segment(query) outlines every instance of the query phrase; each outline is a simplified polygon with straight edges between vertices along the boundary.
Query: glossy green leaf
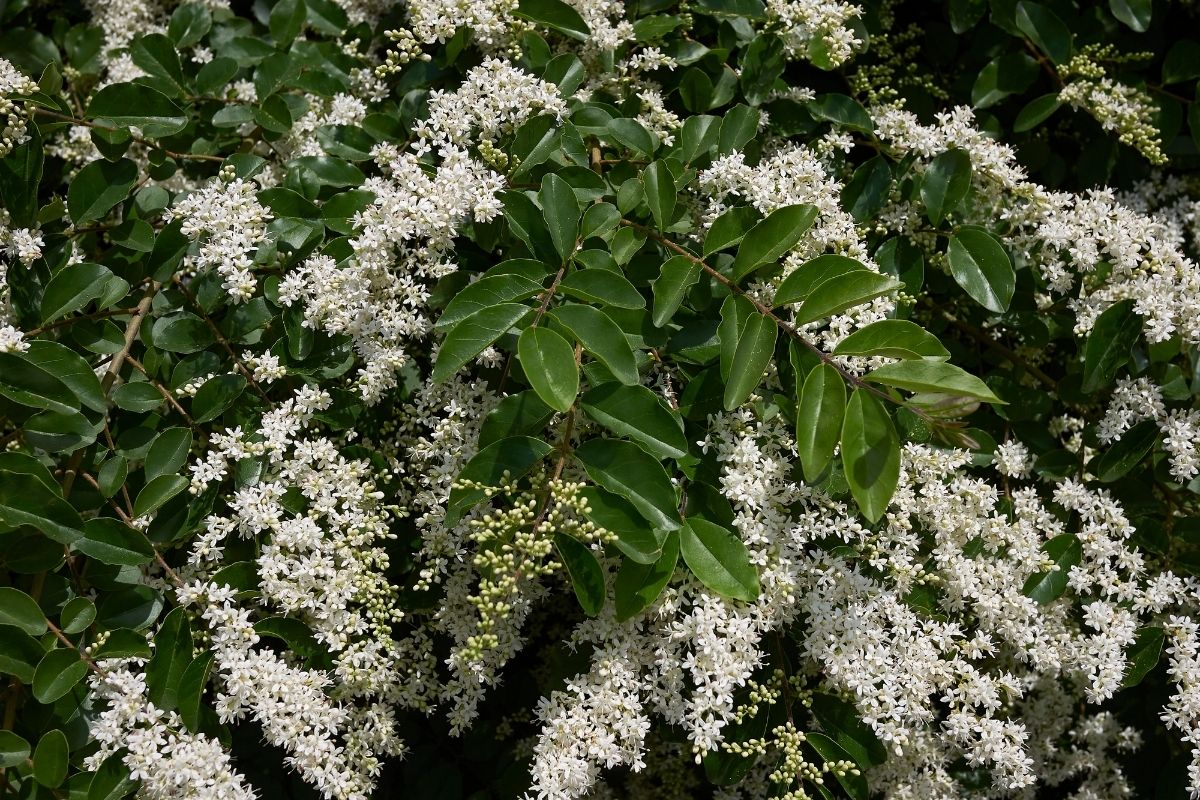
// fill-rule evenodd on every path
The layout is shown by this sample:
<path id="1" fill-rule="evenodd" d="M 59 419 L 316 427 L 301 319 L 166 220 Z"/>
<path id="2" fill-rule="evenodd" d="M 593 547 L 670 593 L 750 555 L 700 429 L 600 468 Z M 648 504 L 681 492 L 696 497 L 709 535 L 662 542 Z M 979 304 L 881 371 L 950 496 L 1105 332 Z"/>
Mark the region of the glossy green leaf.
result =
<path id="1" fill-rule="evenodd" d="M 598 615 L 604 604 L 606 590 L 603 570 L 595 556 L 587 546 L 571 536 L 557 532 L 554 537 L 555 546 L 569 576 L 576 598 L 587 615 L 592 616 Z"/>
<path id="2" fill-rule="evenodd" d="M 1132 348 L 1137 342 L 1142 330 L 1141 318 L 1134 312 L 1134 300 L 1126 299 L 1114 304 L 1103 311 L 1096 320 L 1087 338 L 1083 354 L 1083 376 L 1081 388 L 1083 392 L 1094 392 L 1111 384 L 1119 371 L 1130 359 Z"/>
<path id="3" fill-rule="evenodd" d="M 579 230 L 580 210 L 576 196 L 570 185 L 556 174 L 550 173 L 543 177 L 539 197 L 544 218 L 556 251 L 562 260 L 566 261 L 575 250 Z"/>
<path id="4" fill-rule="evenodd" d="M 852 760 L 861 767 L 877 766 L 885 762 L 889 752 L 870 726 L 863 722 L 853 704 L 837 697 L 820 692 L 813 692 L 809 708 L 827 735 L 849 754 Z"/>
<path id="5" fill-rule="evenodd" d="M 450 330 L 439 349 L 431 378 L 436 382 L 444 381 L 477 356 L 514 326 L 526 318 L 533 311 L 527 306 L 515 303 L 503 303 L 480 309 L 459 322 Z"/>
<path id="6" fill-rule="evenodd" d="M 1008 52 L 992 60 L 980 71 L 972 88 L 971 99 L 975 108 L 980 109 L 990 107 L 1000 102 L 1010 95 L 1025 91 L 1037 78 L 1039 73 L 1037 62 L 1024 52 Z"/>
<path id="7" fill-rule="evenodd" d="M 921 359 L 946 360 L 951 355 L 935 336 L 909 320 L 887 319 L 869 324 L 845 337 L 834 348 L 834 355 L 875 356 L 902 359 Z"/>
<path id="8" fill-rule="evenodd" d="M 138 179 L 138 170 L 134 162 L 123 158 L 115 162 L 99 159 L 84 166 L 76 175 L 69 185 L 67 195 L 67 207 L 71 218 L 77 225 L 103 217 L 115 206 L 126 199 L 132 186 Z"/>
<path id="9" fill-rule="evenodd" d="M 1013 125 L 1014 132 L 1025 132 L 1033 129 L 1051 116 L 1063 104 L 1057 92 L 1039 96 L 1028 103 L 1018 114 Z"/>
<path id="10" fill-rule="evenodd" d="M 1137 631 L 1136 637 L 1126 654 L 1128 664 L 1121 684 L 1122 688 L 1129 688 L 1139 685 L 1159 661 L 1166 637 L 1164 629 L 1157 626 L 1144 626 Z"/>
<path id="11" fill-rule="evenodd" d="M 802 301 L 810 295 L 816 287 L 833 278 L 856 272 L 868 271 L 864 264 L 855 259 L 837 254 L 823 254 L 806 262 L 785 277 L 777 289 L 774 302 L 778 306 Z"/>
<path id="12" fill-rule="evenodd" d="M 1114 17 L 1136 32 L 1142 33 L 1148 30 L 1152 15 L 1152 0 L 1109 0 L 1109 7 Z"/>
<path id="13" fill-rule="evenodd" d="M 11 625 L 33 636 L 39 636 L 47 631 L 47 623 L 45 617 L 36 602 L 27 594 L 19 589 L 12 587 L 0 587 L 0 625 Z"/>
<path id="14" fill-rule="evenodd" d="M 1080 563 L 1083 554 L 1081 543 L 1073 533 L 1063 533 L 1045 542 L 1041 548 L 1047 559 L 1055 564 L 1050 570 L 1035 573 L 1026 580 L 1022 589 L 1023 594 L 1041 604 L 1049 603 L 1061 596 L 1067 590 L 1070 568 Z"/>
<path id="15" fill-rule="evenodd" d="M 838 371 L 830 364 L 823 364 L 812 370 L 804 380 L 796 412 L 796 449 L 801 461 L 805 480 L 813 484 L 828 468 L 841 435 L 843 420 L 847 404 L 845 382 Z"/>
<path id="16" fill-rule="evenodd" d="M 733 280 L 739 280 L 763 264 L 775 262 L 796 245 L 818 217 L 818 208 L 807 204 L 797 204 L 783 207 L 771 213 L 747 232 L 740 245 L 733 266 Z"/>
<path id="17" fill-rule="evenodd" d="M 673 220 L 676 204 L 676 191 L 674 178 L 665 163 L 661 161 L 655 161 L 644 170 L 641 177 L 647 202 L 657 227 L 661 230 L 666 230 Z"/>
<path id="18" fill-rule="evenodd" d="M 741 405 L 760 384 L 773 355 L 779 328 L 774 318 L 756 312 L 747 319 L 740 332 L 730 368 L 723 400 L 725 410 L 731 410 Z"/>
<path id="19" fill-rule="evenodd" d="M 75 634 L 87 629 L 95 619 L 97 613 L 94 603 L 86 597 L 75 597 L 65 605 L 60 613 L 60 627 L 65 633 Z"/>
<path id="20" fill-rule="evenodd" d="M 664 403 L 662 399 L 651 390 L 641 385 L 627 385 L 611 382 L 601 384 L 586 392 L 580 400 L 580 405 L 589 416 L 617 435 L 634 440 L 651 454 L 659 458 L 682 458 L 687 455 L 688 446 L 684 433 L 682 419 Z"/>
<path id="21" fill-rule="evenodd" d="M 167 30 L 167 34 L 177 47 L 182 49 L 196 44 L 210 31 L 212 24 L 212 15 L 210 10 L 205 6 L 199 3 L 185 3 L 177 7 L 172 14 Z"/>
<path id="22" fill-rule="evenodd" d="M 194 732 L 200 728 L 201 706 L 204 692 L 215 658 L 213 652 L 206 652 L 192 659 L 179 678 L 176 704 L 179 715 L 188 729 Z M 298 651 L 293 645 L 293 652 Z M 256 624 L 256 632 L 259 632 Z"/>
<path id="23" fill-rule="evenodd" d="M 527 277 L 516 274 L 502 274 L 490 276 L 486 276 L 477 281 L 466 286 L 452 299 L 435 325 L 435 330 L 441 331 L 448 329 L 477 311 L 491 306 L 525 300 L 544 290 L 541 284 Z"/>
<path id="24" fill-rule="evenodd" d="M 515 12 L 517 16 L 545 26 L 569 37 L 582 41 L 587 39 L 590 34 L 590 29 L 578 12 L 571 6 L 559 0 L 520 0 Z"/>
<path id="25" fill-rule="evenodd" d="M 841 433 L 841 452 L 845 475 L 853 497 L 865 517 L 873 524 L 882 517 L 896 489 L 900 468 L 900 444 L 891 418 L 879 399 L 862 387 L 854 390 L 848 403 Z"/>
<path id="26" fill-rule="evenodd" d="M 830 278 L 816 286 L 794 312 L 795 324 L 804 324 L 826 318 L 864 304 L 902 288 L 903 284 L 888 276 L 864 270 Z"/>
<path id="27" fill-rule="evenodd" d="M 971 185 L 972 171 L 970 156 L 966 151 L 958 148 L 953 148 L 945 151 L 933 159 L 922 178 L 920 192 L 929 220 L 935 226 L 966 197 Z"/>
<path id="28" fill-rule="evenodd" d="M 621 275 L 605 269 L 580 269 L 571 273 L 560 283 L 559 288 L 563 293 L 590 302 L 594 302 L 619 308 L 634 309 L 645 308 L 646 300 L 629 281 Z"/>
<path id="29" fill-rule="evenodd" d="M 1072 38 L 1070 30 L 1058 15 L 1043 4 L 1023 0 L 1016 5 L 1015 20 L 1018 29 L 1023 33 L 1056 64 L 1065 64 L 1070 60 L 1072 48 L 1071 44 Z"/>
<path id="30" fill-rule="evenodd" d="M 849 753 L 828 736 L 822 733 L 808 731 L 805 736 L 805 740 L 819 755 L 825 762 L 853 761 Z M 850 800 L 869 800 L 870 793 L 866 779 L 860 771 L 837 771 L 832 772 L 837 782 L 845 791 Z"/>
<path id="31" fill-rule="evenodd" d="M 653 295 L 653 304 L 652 321 L 657 328 L 668 324 L 685 301 L 690 290 L 700 279 L 702 268 L 690 258 L 681 255 L 670 258 L 662 265 L 659 276 L 651 283 Z"/>
<path id="32" fill-rule="evenodd" d="M 178 474 L 166 474 L 149 481 L 138 493 L 134 503 L 133 511 L 135 518 L 149 515 L 155 512 L 170 499 L 186 489 L 190 483 L 187 478 Z"/>
<path id="33" fill-rule="evenodd" d="M 119 752 L 111 755 L 102 762 L 95 772 L 89 784 L 86 796 L 87 800 L 121 800 L 134 792 L 138 787 L 139 783 L 130 776 L 130 772 L 123 762 L 123 753 Z"/>
<path id="34" fill-rule="evenodd" d="M 61 730 L 53 729 L 43 735 L 36 746 L 32 759 L 33 763 L 33 777 L 38 784 L 52 789 L 61 785 L 65 779 L 68 771 L 69 747 L 67 737 Z"/>
<path id="35" fill-rule="evenodd" d="M 580 491 L 587 503 L 584 514 L 595 525 L 608 531 L 616 537 L 615 546 L 630 559 L 641 564 L 652 564 L 660 557 L 666 532 L 654 530 L 643 516 L 631 503 L 619 496 L 597 486 L 587 486 Z"/>
<path id="36" fill-rule="evenodd" d="M 193 640 L 186 610 L 182 608 L 175 608 L 166 617 L 156 633 L 154 655 L 146 666 L 145 673 L 148 697 L 154 705 L 165 710 L 173 710 L 177 704 L 180 680 L 184 672 L 193 660 Z"/>
<path id="37" fill-rule="evenodd" d="M 626 118 L 615 118 L 608 123 L 607 132 L 613 140 L 631 149 L 651 157 L 657 148 L 657 144 L 653 135 L 642 125 L 634 119 Z"/>
<path id="38" fill-rule="evenodd" d="M 714 253 L 740 243 L 748 232 L 760 221 L 761 216 L 753 206 L 736 206 L 719 215 L 706 233 L 702 252 L 706 258 Z"/>
<path id="39" fill-rule="evenodd" d="M 170 89 L 174 97 L 184 90 L 186 80 L 174 42 L 168 36 L 161 33 L 149 33 L 135 39 L 130 49 L 130 53 L 133 63 L 147 74 L 157 79 L 156 84 Z"/>
<path id="40" fill-rule="evenodd" d="M 913 392 L 927 392 L 969 397 L 995 404 L 1002 402 L 983 381 L 958 367 L 942 361 L 920 360 L 905 360 L 881 366 L 866 375 L 866 380 L 876 383 Z"/>
<path id="41" fill-rule="evenodd" d="M 478 484 L 484 487 L 498 487 L 506 474 L 510 480 L 517 480 L 552 452 L 552 446 L 546 442 L 524 436 L 514 436 L 491 443 L 473 456 L 459 474 L 458 479 Z M 454 525 L 464 512 L 486 497 L 486 492 L 481 488 L 453 488 L 447 501 L 446 525 Z"/>
<path id="42" fill-rule="evenodd" d="M 74 548 L 88 556 L 106 564 L 115 565 L 140 566 L 154 560 L 155 550 L 143 533 L 114 518 L 108 517 L 97 517 L 84 522 L 84 536 L 74 543 Z M 179 475 L 169 476 L 180 480 Z"/>
<path id="43" fill-rule="evenodd" d="M 81 681 L 88 671 L 88 666 L 81 658 L 79 652 L 73 648 L 61 648 L 49 651 L 43 658 L 36 669 L 32 689 L 34 696 L 40 703 L 50 704 L 67 694 Z"/>
<path id="44" fill-rule="evenodd" d="M 865 133 L 873 133 L 874 123 L 866 109 L 853 98 L 841 94 L 831 93 L 818 96 L 807 104 L 809 111 L 815 118 L 832 122 L 840 126 Z"/>
<path id="45" fill-rule="evenodd" d="M 0 768 L 6 768 L 23 764 L 30 755 L 31 747 L 25 739 L 10 730 L 0 730 Z"/>
<path id="46" fill-rule="evenodd" d="M 48 371 L 33 363 L 28 357 L 18 353 L 0 352 L 0 395 L 20 405 L 64 414 L 76 411 L 80 408 L 80 400 L 67 385 Z"/>
<path id="47" fill-rule="evenodd" d="M 723 596 L 748 602 L 753 600 L 760 594 L 757 570 L 751 562 L 748 550 L 737 534 L 718 524 L 696 517 L 692 517 L 686 520 L 679 533 L 681 554 L 685 563 L 698 580 L 708 588 Z"/>
<path id="48" fill-rule="evenodd" d="M 614 439 L 599 438 L 586 441 L 577 448 L 574 453 L 591 479 L 604 488 L 626 499 L 657 529 L 674 530 L 680 527 L 675 489 L 661 463 L 635 443 Z"/>
<path id="49" fill-rule="evenodd" d="M 269 17 L 269 29 L 272 37 L 278 46 L 285 46 L 291 43 L 299 34 L 303 28 L 306 17 L 306 6 L 304 0 L 278 0 L 272 8 Z"/>
<path id="50" fill-rule="evenodd" d="M 130 83 L 115 83 L 101 89 L 92 97 L 87 110 L 87 116 L 102 125 L 118 128 L 138 127 L 144 137 L 153 138 L 168 136 L 183 130 L 187 123 L 187 118 L 182 109 L 164 94 L 147 86 Z"/>
<path id="51" fill-rule="evenodd" d="M 550 313 L 557 321 L 570 331 L 587 352 L 603 364 L 618 380 L 628 385 L 638 384 L 640 379 L 634 354 L 625 335 L 615 322 L 601 310 L 580 304 L 567 304 L 554 309 Z"/>
<path id="52" fill-rule="evenodd" d="M 614 582 L 615 611 L 618 621 L 626 621 L 653 604 L 661 594 L 673 575 L 678 562 L 680 549 L 680 537 L 678 532 L 672 530 L 666 537 L 659 557 L 649 564 L 628 560 L 623 563 Z"/>
<path id="53" fill-rule="evenodd" d="M 1012 299 L 1016 283 L 1015 274 L 1010 258 L 1000 242 L 988 232 L 980 228 L 961 227 L 950 238 L 947 252 L 950 271 L 955 280 L 974 300 L 987 309 L 996 313 L 1005 313 Z"/>
<path id="54" fill-rule="evenodd" d="M 887 200 L 892 184 L 892 172 L 887 160 L 882 156 L 876 156 L 861 164 L 855 171 L 841 194 L 842 205 L 856 221 L 861 223 L 874 218 Z"/>
<path id="55" fill-rule="evenodd" d="M 0 469 L 0 524 L 13 527 L 27 525 L 35 528 L 56 541 L 65 544 L 70 544 L 82 536 L 83 521 L 72 506 L 33 475 Z"/>
<path id="56" fill-rule="evenodd" d="M 1114 443 L 1088 465 L 1088 470 L 1104 483 L 1111 483 L 1123 477 L 1138 465 L 1153 448 L 1159 439 L 1160 431 L 1158 422 L 1154 420 L 1143 420 L 1128 430 Z"/>
<path id="57" fill-rule="evenodd" d="M 191 407 L 194 423 L 204 423 L 215 419 L 228 410 L 244 391 L 247 385 L 246 379 L 241 374 L 234 373 L 230 374 L 217 375 L 204 382 L 193 397 Z"/>
<path id="58" fill-rule="evenodd" d="M 148 482 L 162 475 L 178 473 L 186 464 L 192 443 L 192 432 L 187 428 L 175 427 L 163 430 L 155 438 L 146 457 L 143 468 Z"/>
<path id="59" fill-rule="evenodd" d="M 519 337 L 518 352 L 522 367 L 530 384 L 544 402 L 551 407 L 566 412 L 574 403 L 579 387 L 579 371 L 573 347 L 562 336 L 544 327 L 529 327 Z"/>

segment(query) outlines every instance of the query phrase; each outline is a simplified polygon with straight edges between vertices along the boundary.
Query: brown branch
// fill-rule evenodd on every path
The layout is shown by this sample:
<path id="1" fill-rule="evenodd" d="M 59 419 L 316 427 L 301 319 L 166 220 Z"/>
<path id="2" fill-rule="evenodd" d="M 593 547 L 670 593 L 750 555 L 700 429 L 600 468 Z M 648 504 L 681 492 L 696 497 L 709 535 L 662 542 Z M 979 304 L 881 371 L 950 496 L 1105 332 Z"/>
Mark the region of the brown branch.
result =
<path id="1" fill-rule="evenodd" d="M 156 143 L 139 136 L 130 134 L 133 142 L 162 152 L 168 156 L 180 160 L 201 160 L 219 162 L 225 161 L 223 157 L 213 155 L 185 153 L 170 150 Z M 114 128 L 80 118 L 62 114 L 42 107 L 34 107 L 35 112 L 52 119 L 107 132 L 113 133 L 122 132 L 127 129 Z"/>
<path id="2" fill-rule="evenodd" d="M 160 394 L 172 408 L 182 417 L 189 427 L 195 429 L 195 424 L 191 417 L 182 407 L 172 392 L 151 376 L 144 366 L 136 359 L 130 355 L 125 358 L 131 365 L 145 376 L 147 380 Z"/>
<path id="3" fill-rule="evenodd" d="M 1015 366 L 1025 371 L 1052 390 L 1057 390 L 1057 384 L 1055 380 L 1039 368 L 1025 360 L 1013 350 L 989 336 L 983 331 L 970 324 L 955 317 L 948 312 L 943 310 L 942 315 L 952 326 L 977 342 L 994 351 Z"/>

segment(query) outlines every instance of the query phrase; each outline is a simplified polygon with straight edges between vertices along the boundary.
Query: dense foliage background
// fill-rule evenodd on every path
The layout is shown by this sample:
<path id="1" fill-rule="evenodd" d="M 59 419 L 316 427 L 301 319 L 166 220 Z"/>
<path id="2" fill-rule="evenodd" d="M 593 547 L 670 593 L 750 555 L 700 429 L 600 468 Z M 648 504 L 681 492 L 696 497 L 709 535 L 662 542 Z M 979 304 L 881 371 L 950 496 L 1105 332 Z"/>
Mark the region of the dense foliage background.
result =
<path id="1" fill-rule="evenodd" d="M 430 798 L 1179 797 L 1200 792 L 1200 477 L 1200 271 L 1194 259 L 1200 236 L 1200 6 L 1172 0 L 891 2 L 820 0 L 257 0 L 0 0 L 0 798 Z"/>

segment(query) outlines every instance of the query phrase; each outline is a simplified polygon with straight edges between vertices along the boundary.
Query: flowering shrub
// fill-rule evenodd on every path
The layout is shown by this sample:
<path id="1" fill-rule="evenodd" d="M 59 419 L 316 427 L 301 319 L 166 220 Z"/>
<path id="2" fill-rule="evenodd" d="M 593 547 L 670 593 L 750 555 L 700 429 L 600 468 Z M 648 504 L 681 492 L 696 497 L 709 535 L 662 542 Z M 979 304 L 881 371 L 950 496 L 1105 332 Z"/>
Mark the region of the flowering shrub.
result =
<path id="1" fill-rule="evenodd" d="M 0 440 L 0 798 L 649 798 L 1200 797 L 1200 209 L 1193 170 L 1200 164 L 1200 15 L 1186 2 L 726 0 L 412 0 L 0 2 Z"/>

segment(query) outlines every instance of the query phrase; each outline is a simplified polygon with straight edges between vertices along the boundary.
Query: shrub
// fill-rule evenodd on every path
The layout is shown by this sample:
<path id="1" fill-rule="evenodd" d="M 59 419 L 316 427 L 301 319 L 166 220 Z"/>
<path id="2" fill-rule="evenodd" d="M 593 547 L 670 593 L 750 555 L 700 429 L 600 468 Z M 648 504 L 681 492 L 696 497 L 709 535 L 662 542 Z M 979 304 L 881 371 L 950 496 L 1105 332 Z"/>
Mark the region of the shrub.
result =
<path id="1" fill-rule="evenodd" d="M 753 798 L 1172 797 L 1200 793 L 1200 404 L 1200 278 L 1194 174 L 1200 140 L 1200 22 L 1189 3 L 950 0 L 946 3 L 816 0 L 378 2 L 374 0 L 23 2 L 0 3 L 0 568 L 0 672 L 4 673 L 0 797 L 323 798 Z"/>

